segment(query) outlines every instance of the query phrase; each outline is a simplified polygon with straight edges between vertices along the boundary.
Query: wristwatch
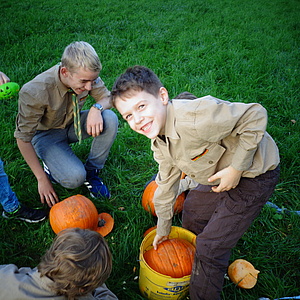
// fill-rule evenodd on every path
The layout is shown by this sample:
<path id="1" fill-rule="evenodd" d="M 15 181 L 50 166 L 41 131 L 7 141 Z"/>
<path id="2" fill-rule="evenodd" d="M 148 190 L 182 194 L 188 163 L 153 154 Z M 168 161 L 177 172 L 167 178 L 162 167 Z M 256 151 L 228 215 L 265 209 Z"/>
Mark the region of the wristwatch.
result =
<path id="1" fill-rule="evenodd" d="M 91 106 L 101 111 L 101 113 L 104 109 L 102 105 L 98 103 L 96 103 Z"/>

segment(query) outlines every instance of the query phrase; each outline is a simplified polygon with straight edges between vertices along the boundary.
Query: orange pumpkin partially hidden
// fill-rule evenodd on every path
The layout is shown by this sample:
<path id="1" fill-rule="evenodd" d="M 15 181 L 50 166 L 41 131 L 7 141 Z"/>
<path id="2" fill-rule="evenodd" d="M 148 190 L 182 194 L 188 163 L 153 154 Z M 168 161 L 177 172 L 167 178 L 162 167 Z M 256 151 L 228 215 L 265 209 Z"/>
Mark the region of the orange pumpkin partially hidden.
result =
<path id="1" fill-rule="evenodd" d="M 157 225 L 154 226 L 149 228 L 144 232 L 143 237 L 144 237 L 153 230 L 157 228 Z"/>
<path id="2" fill-rule="evenodd" d="M 159 244 L 156 251 L 152 248 L 144 253 L 144 258 L 146 262 L 152 269 L 161 274 L 169 276 L 173 278 L 180 278 L 191 274 L 193 261 L 194 261 L 195 247 L 189 242 L 183 239 L 179 238 L 175 238 L 173 239 L 169 239 Z"/>
<path id="3" fill-rule="evenodd" d="M 98 228 L 95 230 L 103 236 L 105 236 L 111 232 L 113 228 L 114 224 L 114 220 L 110 214 L 106 213 L 102 213 L 98 215 Z"/>
<path id="4" fill-rule="evenodd" d="M 243 259 L 237 259 L 233 263 L 232 262 L 228 268 L 228 274 L 233 283 L 237 284 L 240 288 L 249 289 L 253 288 L 257 282 L 258 273 L 260 273 L 260 271 L 256 270 L 254 266 L 249 262 Z"/>
<path id="5" fill-rule="evenodd" d="M 75 228 L 88 229 L 96 231 L 101 230 L 99 226 L 98 227 L 99 217 L 98 212 L 93 202 L 84 196 L 79 194 L 67 198 L 51 207 L 49 215 L 50 224 L 53 230 L 57 234 L 62 230 L 68 228 Z M 108 228 L 108 224 L 104 227 Z"/>
<path id="6" fill-rule="evenodd" d="M 154 216 L 156 216 L 153 199 L 154 198 L 154 194 L 158 186 L 154 179 L 145 187 L 145 188 L 143 192 L 142 199 L 142 205 L 145 210 L 149 212 Z M 177 198 L 174 207 L 174 214 L 177 214 L 183 211 L 183 205 L 185 198 L 185 194 L 184 192 L 177 196 Z M 183 172 L 181 178 L 184 178 L 185 174 Z"/>

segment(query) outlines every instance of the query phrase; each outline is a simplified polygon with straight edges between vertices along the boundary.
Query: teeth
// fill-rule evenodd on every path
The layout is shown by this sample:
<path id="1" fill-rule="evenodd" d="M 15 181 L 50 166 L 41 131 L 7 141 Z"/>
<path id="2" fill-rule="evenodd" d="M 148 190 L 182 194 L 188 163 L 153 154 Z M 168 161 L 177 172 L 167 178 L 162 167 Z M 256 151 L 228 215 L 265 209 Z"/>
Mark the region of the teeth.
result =
<path id="1" fill-rule="evenodd" d="M 147 131 L 151 126 L 151 124 L 149 123 L 147 124 L 141 128 L 143 131 Z"/>

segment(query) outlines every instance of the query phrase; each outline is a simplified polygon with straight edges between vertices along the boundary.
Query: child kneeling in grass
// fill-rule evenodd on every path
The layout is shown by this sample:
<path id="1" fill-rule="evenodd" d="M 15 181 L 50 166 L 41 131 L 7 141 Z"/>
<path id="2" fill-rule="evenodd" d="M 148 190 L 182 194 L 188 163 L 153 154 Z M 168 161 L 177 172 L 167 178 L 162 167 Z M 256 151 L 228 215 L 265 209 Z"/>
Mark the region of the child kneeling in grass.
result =
<path id="1" fill-rule="evenodd" d="M 75 299 L 90 300 L 94 299 L 109 300 L 117 300 L 118 298 L 106 287 L 105 282 L 111 273 L 112 265 L 112 258 L 111 253 L 105 240 L 99 233 L 86 229 L 70 228 L 62 231 L 57 235 L 49 250 L 46 252 L 37 268 L 32 269 L 27 267 L 18 269 L 15 265 L 11 264 L 7 265 L 0 265 L 0 300 L 35 299 L 50 299 L 54 300 Z"/>
<path id="2" fill-rule="evenodd" d="M 153 243 L 155 250 L 159 243 L 168 238 L 172 223 L 173 207 L 178 191 L 182 171 L 199 184 L 189 192 L 184 204 L 182 219 L 183 227 L 197 234 L 195 259 L 190 284 L 190 299 L 211 300 L 220 299 L 224 276 L 229 262 L 231 250 L 251 224 L 273 192 L 279 177 L 279 156 L 278 149 L 274 141 L 266 131 L 267 121 L 267 112 L 259 103 L 233 103 L 210 96 L 201 97 L 193 100 L 177 99 L 170 101 L 167 90 L 152 70 L 142 66 L 135 66 L 126 70 L 115 82 L 111 92 L 112 103 L 133 130 L 151 139 L 151 145 L 155 159 L 160 166 L 156 181 L 158 185 L 154 199 L 156 213 L 158 217 L 157 230 Z"/>

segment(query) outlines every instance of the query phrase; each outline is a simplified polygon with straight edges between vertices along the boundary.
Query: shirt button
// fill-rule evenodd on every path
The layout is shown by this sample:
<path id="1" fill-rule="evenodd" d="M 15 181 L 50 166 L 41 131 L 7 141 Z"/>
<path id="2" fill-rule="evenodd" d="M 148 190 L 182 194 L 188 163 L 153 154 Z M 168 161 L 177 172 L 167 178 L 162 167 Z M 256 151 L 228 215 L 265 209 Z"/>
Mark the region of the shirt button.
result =
<path id="1" fill-rule="evenodd" d="M 211 160 L 207 163 L 212 164 L 213 164 L 213 160 L 212 162 Z"/>

